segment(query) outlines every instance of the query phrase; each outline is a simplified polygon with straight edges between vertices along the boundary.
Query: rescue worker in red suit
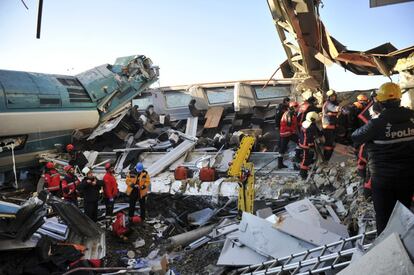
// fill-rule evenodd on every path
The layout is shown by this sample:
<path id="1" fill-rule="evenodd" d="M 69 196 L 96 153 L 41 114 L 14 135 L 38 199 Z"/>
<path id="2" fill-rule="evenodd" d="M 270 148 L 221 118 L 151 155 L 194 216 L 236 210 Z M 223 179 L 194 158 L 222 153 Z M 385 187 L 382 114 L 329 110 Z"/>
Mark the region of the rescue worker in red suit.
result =
<path id="1" fill-rule="evenodd" d="M 360 119 L 360 115 L 365 109 L 368 105 L 369 101 L 368 102 L 368 97 L 362 94 L 361 94 L 357 96 L 357 101 L 355 101 L 352 105 L 348 107 L 348 124 L 347 135 L 349 139 L 353 131 L 354 131 L 358 128 L 364 125 L 367 121 L 362 120 Z"/>
<path id="2" fill-rule="evenodd" d="M 46 162 L 46 167 L 44 176 L 45 184 L 46 189 L 52 194 L 59 197 L 61 196 L 61 180 L 60 175 L 57 170 L 56 170 L 53 162 L 48 162 L 47 164 Z"/>
<path id="3" fill-rule="evenodd" d="M 74 145 L 72 144 L 68 144 L 66 147 L 66 151 L 68 152 L 70 157 L 69 164 L 74 167 L 78 166 L 81 171 L 86 165 L 87 165 L 88 161 L 84 155 L 83 152 L 76 150 Z"/>
<path id="4" fill-rule="evenodd" d="M 66 173 L 63 180 L 62 181 L 62 191 L 64 199 L 65 200 L 75 205 L 76 206 L 78 206 L 78 199 L 77 188 L 80 183 L 80 181 L 76 175 L 75 174 L 75 170 L 73 166 L 69 165 L 68 165 L 64 167 L 64 169 Z"/>
<path id="5" fill-rule="evenodd" d="M 98 216 L 98 209 L 99 193 L 103 183 L 94 176 L 92 169 L 85 166 L 82 172 L 85 176 L 78 187 L 78 191 L 79 190 L 84 199 L 84 206 L 85 214 L 92 220 L 96 223 Z"/>
<path id="6" fill-rule="evenodd" d="M 317 113 L 321 112 L 321 108 L 320 108 L 316 106 L 317 102 L 317 100 L 315 97 L 311 96 L 310 97 L 299 105 L 298 112 L 298 116 L 297 114 L 298 120 L 298 124 L 299 130 L 302 125 L 303 122 L 305 121 L 307 113 L 311 112 L 315 112 Z"/>
<path id="7" fill-rule="evenodd" d="M 308 175 L 309 166 L 313 163 L 314 154 L 313 150 L 315 146 L 315 139 L 319 137 L 322 134 L 318 127 L 317 128 L 316 122 L 319 118 L 319 115 L 315 112 L 309 112 L 306 116 L 306 120 L 302 124 L 302 125 L 299 137 L 299 146 L 303 149 L 302 157 L 302 161 L 300 165 L 300 175 L 302 179 L 306 179 Z"/>
<path id="8" fill-rule="evenodd" d="M 395 205 L 398 200 L 409 209 L 414 192 L 414 183 L 413 185 L 414 171 L 413 167 L 414 159 L 414 111 L 400 106 L 400 101 L 402 94 L 399 86 L 394 83 L 385 83 L 379 89 L 375 98 L 381 109 L 380 115 L 376 118 L 371 119 L 367 124 L 359 128 L 352 134 L 352 138 L 355 143 L 360 144 L 365 143 L 368 151 L 368 164 L 371 175 L 372 191 L 372 198 L 376 215 L 377 234 L 380 234 L 384 229 Z"/>
<path id="9" fill-rule="evenodd" d="M 290 99 L 289 97 L 285 97 L 283 100 L 283 102 L 279 104 L 277 108 L 276 107 L 276 111 L 275 120 L 276 128 L 280 128 L 280 125 L 281 119 L 284 113 L 288 110 L 289 106 Z"/>
<path id="10" fill-rule="evenodd" d="M 324 160 L 329 161 L 332 155 L 334 149 L 336 130 L 338 118 L 341 108 L 338 103 L 336 94 L 334 90 L 330 90 L 326 93 L 328 98 L 324 104 L 322 110 L 323 114 L 322 121 L 323 134 L 325 139 L 324 150 Z"/>
<path id="11" fill-rule="evenodd" d="M 283 163 L 283 157 L 287 150 L 289 142 L 291 141 L 297 144 L 298 140 L 297 131 L 297 115 L 296 110 L 297 112 L 298 102 L 289 102 L 289 108 L 282 116 L 280 123 L 280 141 L 279 152 L 280 156 L 278 158 L 278 169 L 287 168 Z"/>
<path id="12" fill-rule="evenodd" d="M 114 170 L 113 166 L 109 163 L 105 164 L 106 173 L 103 178 L 103 180 L 104 186 L 103 184 L 104 192 L 104 199 L 106 207 L 106 216 L 112 216 L 114 207 L 115 200 L 118 195 L 118 185 L 116 179 L 114 175 Z"/>

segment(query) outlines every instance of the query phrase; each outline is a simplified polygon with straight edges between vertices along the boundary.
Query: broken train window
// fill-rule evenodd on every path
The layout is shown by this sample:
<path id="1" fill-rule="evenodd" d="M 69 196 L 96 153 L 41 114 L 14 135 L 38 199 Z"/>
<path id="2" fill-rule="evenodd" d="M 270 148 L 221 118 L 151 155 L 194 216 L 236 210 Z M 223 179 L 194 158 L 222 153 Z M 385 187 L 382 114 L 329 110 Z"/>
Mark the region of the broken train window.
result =
<path id="1" fill-rule="evenodd" d="M 263 85 L 257 85 L 253 86 L 256 97 L 259 100 L 267 99 L 278 98 L 289 96 L 291 92 L 290 87 L 290 85 L 286 85 L 268 86 L 263 89 Z"/>
<path id="2" fill-rule="evenodd" d="M 183 91 L 181 92 L 176 91 L 173 91 L 169 92 L 165 92 L 164 95 L 165 95 L 167 108 L 175 108 L 188 106 L 189 103 L 191 99 L 191 95 L 188 94 Z"/>
<path id="3" fill-rule="evenodd" d="M 151 94 L 144 94 L 139 97 L 132 100 L 132 104 L 133 106 L 137 105 L 138 107 L 138 109 L 142 110 L 146 109 L 149 105 L 153 105 L 153 102 Z"/>
<path id="4" fill-rule="evenodd" d="M 27 140 L 27 135 L 21 135 L 17 136 L 10 136 L 0 137 L 0 152 L 10 151 L 14 145 L 14 150 L 18 150 L 23 148 Z"/>
<path id="5" fill-rule="evenodd" d="M 209 103 L 211 104 L 230 103 L 234 101 L 234 89 L 235 88 L 232 87 L 228 88 L 214 88 L 206 89 L 206 93 Z"/>

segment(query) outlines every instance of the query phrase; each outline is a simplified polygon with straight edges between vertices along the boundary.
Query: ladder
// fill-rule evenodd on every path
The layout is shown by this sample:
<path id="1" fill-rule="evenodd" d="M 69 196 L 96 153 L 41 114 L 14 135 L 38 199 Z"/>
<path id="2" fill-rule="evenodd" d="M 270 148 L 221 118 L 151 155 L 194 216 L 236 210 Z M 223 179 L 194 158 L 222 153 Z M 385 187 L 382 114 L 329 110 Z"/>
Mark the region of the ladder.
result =
<path id="1" fill-rule="evenodd" d="M 262 274 L 295 274 L 300 275 L 321 273 L 329 270 L 342 269 L 350 264 L 352 255 L 357 251 L 360 250 L 366 251 L 371 245 L 376 235 L 376 230 L 368 232 L 325 245 L 287 256 L 275 259 L 235 270 L 232 274 L 253 274 L 257 275 Z M 337 252 L 330 252 L 333 250 Z"/>

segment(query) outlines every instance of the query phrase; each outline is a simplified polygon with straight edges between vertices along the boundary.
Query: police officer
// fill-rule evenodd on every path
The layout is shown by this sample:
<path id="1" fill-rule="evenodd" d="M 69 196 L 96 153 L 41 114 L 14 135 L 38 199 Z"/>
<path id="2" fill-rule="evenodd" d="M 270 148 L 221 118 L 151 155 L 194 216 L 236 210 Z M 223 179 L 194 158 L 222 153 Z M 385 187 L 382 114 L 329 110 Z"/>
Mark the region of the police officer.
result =
<path id="1" fill-rule="evenodd" d="M 94 175 L 92 169 L 85 166 L 82 172 L 85 176 L 78 187 L 78 191 L 79 190 L 84 199 L 84 207 L 85 213 L 92 221 L 96 222 L 98 218 L 98 206 L 99 196 L 100 190 L 103 185 L 102 181 L 98 180 Z"/>
<path id="2" fill-rule="evenodd" d="M 144 168 L 143 164 L 140 161 L 135 168 L 136 173 L 131 173 L 127 176 L 126 180 L 127 188 L 126 193 L 129 197 L 129 217 L 132 218 L 135 212 L 135 206 L 138 199 L 140 206 L 140 215 L 142 220 L 144 220 L 146 216 L 146 208 L 145 206 L 146 202 L 146 198 L 150 185 L 150 177 L 148 173 Z"/>
<path id="3" fill-rule="evenodd" d="M 339 112 L 342 110 L 337 101 L 337 96 L 335 90 L 329 90 L 326 94 L 328 98 L 324 104 L 322 109 L 323 115 L 322 122 L 323 134 L 325 139 L 324 150 L 324 160 L 329 161 L 332 155 L 334 149 L 334 145 L 336 133 L 336 128 L 338 120 Z"/>
<path id="4" fill-rule="evenodd" d="M 372 193 L 372 197 L 376 214 L 377 234 L 380 234 L 384 229 L 392 212 L 396 202 L 399 201 L 409 208 L 414 191 L 414 183 L 413 185 L 414 171 L 413 167 L 414 159 L 414 111 L 400 106 L 401 92 L 400 88 L 397 84 L 391 83 L 385 83 L 379 89 L 376 95 L 375 99 L 381 109 L 379 116 L 370 120 L 367 124 L 358 129 L 352 134 L 352 138 L 355 143 L 360 144 L 365 143 L 368 153 L 368 164 L 371 175 Z"/>

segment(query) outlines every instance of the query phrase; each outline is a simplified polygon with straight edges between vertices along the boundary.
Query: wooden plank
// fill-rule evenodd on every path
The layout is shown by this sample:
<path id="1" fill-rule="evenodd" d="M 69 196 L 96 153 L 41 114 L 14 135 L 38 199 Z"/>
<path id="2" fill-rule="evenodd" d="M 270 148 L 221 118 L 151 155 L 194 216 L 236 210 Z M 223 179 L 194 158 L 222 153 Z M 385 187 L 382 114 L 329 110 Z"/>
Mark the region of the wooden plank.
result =
<path id="1" fill-rule="evenodd" d="M 217 106 L 219 107 L 213 107 L 208 110 L 205 116 L 206 120 L 204 127 L 205 129 L 216 128 L 218 127 L 220 121 L 224 111 L 224 109 L 225 108 Z"/>

